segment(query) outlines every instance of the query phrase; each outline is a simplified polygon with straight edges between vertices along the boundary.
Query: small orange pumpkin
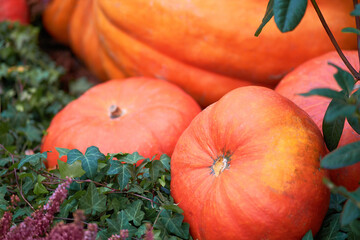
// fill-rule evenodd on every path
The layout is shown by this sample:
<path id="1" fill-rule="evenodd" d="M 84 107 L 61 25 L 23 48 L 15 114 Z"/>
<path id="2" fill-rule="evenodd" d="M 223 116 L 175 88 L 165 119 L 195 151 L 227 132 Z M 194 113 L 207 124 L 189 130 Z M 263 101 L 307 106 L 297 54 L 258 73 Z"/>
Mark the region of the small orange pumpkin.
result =
<path id="1" fill-rule="evenodd" d="M 319 88 L 330 88 L 339 91 L 341 90 L 336 81 L 333 75 L 337 72 L 336 68 L 328 64 L 330 62 L 348 71 L 346 67 L 336 51 L 334 51 L 310 60 L 299 66 L 293 71 L 286 76 L 284 78 L 275 89 L 277 92 L 291 100 L 308 113 L 320 129 L 322 129 L 322 123 L 327 108 L 331 100 L 328 98 L 316 96 L 304 97 L 298 94 L 308 92 L 312 89 Z M 344 186 L 349 190 L 354 190 L 359 187 L 360 177 L 360 163 L 335 170 L 330 170 L 330 175 L 335 184 Z M 356 133 L 346 121 L 338 147 L 357 141 L 360 141 L 360 135 Z M 344 51 L 346 56 L 355 69 L 359 69 L 358 51 Z"/>
<path id="2" fill-rule="evenodd" d="M 239 88 L 232 91 L 197 115 L 178 140 L 171 161 L 171 192 L 174 199 L 184 211 L 185 221 L 189 223 L 192 236 L 196 239 L 242 240 L 265 239 L 278 239 L 297 240 L 304 236 L 309 229 L 315 234 L 319 229 L 328 208 L 330 192 L 322 182 L 323 177 L 327 176 L 327 171 L 319 169 L 321 157 L 327 152 L 319 129 L 306 113 L 289 100 L 270 89 L 254 86 Z"/>
<path id="3" fill-rule="evenodd" d="M 58 147 L 78 150 L 85 152 L 86 148 L 93 145 L 98 147 L 104 153 L 112 153 L 123 152 L 131 153 L 137 151 L 142 156 L 151 158 L 155 155 L 167 154 L 171 156 L 175 145 L 180 135 L 193 119 L 201 110 L 197 103 L 181 89 L 170 83 L 161 80 L 146 78 L 132 78 L 124 81 L 113 80 L 97 85 L 69 104 L 54 117 L 43 140 L 41 151 L 52 151 L 48 154 L 47 167 L 51 169 L 57 165 L 58 154 L 54 147 Z M 61 160 L 66 161 L 65 156 Z"/>

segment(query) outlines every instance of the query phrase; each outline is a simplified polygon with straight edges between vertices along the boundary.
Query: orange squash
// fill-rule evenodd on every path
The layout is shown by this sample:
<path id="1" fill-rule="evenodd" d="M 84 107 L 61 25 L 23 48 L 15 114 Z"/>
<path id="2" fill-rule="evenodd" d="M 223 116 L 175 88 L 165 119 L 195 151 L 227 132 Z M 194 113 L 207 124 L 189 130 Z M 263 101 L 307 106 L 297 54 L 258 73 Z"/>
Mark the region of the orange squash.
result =
<path id="1" fill-rule="evenodd" d="M 330 193 L 321 180 L 328 174 L 325 170 L 319 169 L 320 159 L 326 152 L 321 133 L 316 125 L 306 113 L 289 100 L 272 90 L 264 87 L 251 86 L 235 89 L 197 115 L 178 140 L 171 161 L 171 193 L 175 201 L 184 211 L 185 221 L 189 223 L 192 236 L 196 239 L 225 239 L 229 240 L 278 239 L 297 240 L 302 238 L 309 229 L 315 234 L 319 229 L 328 207 Z"/>
<path id="2" fill-rule="evenodd" d="M 312 89 L 319 88 L 330 88 L 339 91 L 341 90 L 333 76 L 337 70 L 332 66 L 328 64 L 330 62 L 335 64 L 347 71 L 347 69 L 335 50 L 334 51 L 310 60 L 299 66 L 292 72 L 287 75 L 278 85 L 275 90 L 279 93 L 291 100 L 308 113 L 321 130 L 324 116 L 331 99 L 317 96 L 303 97 L 298 94 L 308 92 Z M 360 163 L 343 168 L 330 171 L 330 175 L 335 184 L 344 186 L 350 190 L 354 190 L 359 187 L 360 177 Z M 357 141 L 360 141 L 360 135 L 356 133 L 346 121 L 338 147 Z M 359 61 L 357 51 L 348 51 L 344 53 L 355 69 L 359 69 Z"/>
<path id="3" fill-rule="evenodd" d="M 80 1 L 73 0 L 80 9 L 86 4 L 92 5 L 93 11 L 87 11 L 83 17 L 73 16 L 69 28 L 73 28 L 72 22 L 80 22 L 87 26 L 91 21 L 93 36 L 85 39 L 92 39 L 89 44 L 99 40 L 99 48 L 87 47 L 87 40 L 81 45 L 73 43 L 81 41 L 85 37 L 82 30 L 74 31 L 71 43 L 85 62 L 88 54 L 95 55 L 99 52 L 109 60 L 102 67 L 107 74 L 101 78 L 106 79 L 122 76 L 146 76 L 164 79 L 175 83 L 195 98 L 204 107 L 216 101 L 227 92 L 240 86 L 253 85 L 275 86 L 283 76 L 300 63 L 334 49 L 312 7 L 310 6 L 299 26 L 292 32 L 283 35 L 276 27 L 273 21 L 269 23 L 258 38 L 254 37 L 254 33 L 261 22 L 268 0 L 255 1 L 251 0 L 228 1 L 208 0 L 175 1 L 161 0 L 134 0 L 130 1 L 112 0 L 107 1 L 95 0 L 86 0 Z M 354 19 L 348 14 L 353 8 L 353 1 L 319 0 L 318 4 L 342 48 L 356 49 L 356 36 L 340 33 L 343 27 L 354 26 Z M 99 67 L 99 61 L 95 64 L 87 64 Z M 78 50 L 82 47 L 87 51 Z M 64 15 L 70 14 L 64 11 Z M 63 0 L 52 0 L 55 2 Z"/>
<path id="4" fill-rule="evenodd" d="M 5 0 L 7 1 L 2 0 L 1 2 L 0 0 L 0 22 L 5 20 L 12 21 L 18 21 L 23 24 L 29 24 L 30 20 L 29 19 L 29 9 L 26 0 Z"/>
<path id="5" fill-rule="evenodd" d="M 200 107 L 193 99 L 177 86 L 161 80 L 146 78 L 132 78 L 124 81 L 114 80 L 97 85 L 69 104 L 54 117 L 43 140 L 41 151 L 52 151 L 47 157 L 47 167 L 51 169 L 57 165 L 58 154 L 54 147 L 59 147 L 78 150 L 85 152 L 86 148 L 93 145 L 98 147 L 104 153 L 112 153 L 123 152 L 131 153 L 137 151 L 142 156 L 151 158 L 155 155 L 168 154 L 170 157 L 180 135 L 193 119 L 200 111 Z M 66 161 L 66 156 L 60 160 Z"/>

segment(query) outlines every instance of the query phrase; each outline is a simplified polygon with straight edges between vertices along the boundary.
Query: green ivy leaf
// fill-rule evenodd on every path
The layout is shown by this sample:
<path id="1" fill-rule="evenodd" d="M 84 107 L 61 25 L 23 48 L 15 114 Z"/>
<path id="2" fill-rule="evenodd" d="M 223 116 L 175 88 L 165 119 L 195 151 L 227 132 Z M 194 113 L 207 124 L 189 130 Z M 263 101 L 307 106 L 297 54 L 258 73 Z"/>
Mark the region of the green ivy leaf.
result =
<path id="1" fill-rule="evenodd" d="M 88 148 L 87 149 L 84 156 L 80 151 L 76 149 L 70 150 L 68 154 L 67 155 L 67 162 L 70 164 L 74 163 L 75 161 L 79 160 L 81 161 L 83 170 L 85 170 L 86 174 L 89 178 L 93 178 L 96 176 L 98 167 L 98 160 L 106 160 L 105 155 L 101 153 L 97 147 L 93 146 L 92 146 Z"/>
<path id="2" fill-rule="evenodd" d="M 184 216 L 180 214 L 174 213 L 172 216 L 170 212 L 166 210 L 162 210 L 160 214 L 159 221 L 160 223 L 164 225 L 167 230 L 171 233 L 181 238 L 186 239 L 189 237 L 189 225 L 185 223 L 183 223 Z"/>
<path id="3" fill-rule="evenodd" d="M 152 181 L 154 182 L 158 179 L 160 171 L 162 171 L 164 167 L 162 163 L 161 162 L 157 160 L 153 160 L 151 163 L 151 165 L 149 169 L 149 174 Z"/>
<path id="4" fill-rule="evenodd" d="M 339 67 L 332 63 L 329 63 L 329 64 L 337 69 L 337 73 L 334 76 L 334 77 L 338 84 L 344 91 L 347 97 L 348 96 L 349 96 L 352 91 L 354 87 L 355 83 L 354 77 L 348 72 Z"/>
<path id="5" fill-rule="evenodd" d="M 58 162 L 59 170 L 61 178 L 65 179 L 67 177 L 75 178 L 83 176 L 86 172 L 82 169 L 82 164 L 80 160 L 78 160 L 74 162 L 71 164 L 69 164 L 60 160 L 56 161 Z"/>
<path id="6" fill-rule="evenodd" d="M 291 31 L 299 24 L 303 17 L 305 13 L 307 6 L 307 0 L 274 0 L 274 4 L 273 9 L 274 14 L 275 22 L 277 26 L 281 32 L 286 32 Z"/>
<path id="7" fill-rule="evenodd" d="M 261 32 L 263 28 L 270 20 L 274 15 L 273 10 L 274 0 L 269 0 L 265 14 L 262 20 L 262 22 L 258 28 L 255 33 L 255 36 L 258 37 Z"/>
<path id="8" fill-rule="evenodd" d="M 65 148 L 63 148 L 55 147 L 55 148 L 59 154 L 59 158 L 61 158 L 63 156 L 67 156 L 67 154 L 68 154 L 70 150 Z"/>
<path id="9" fill-rule="evenodd" d="M 127 164 L 121 164 L 119 168 L 118 176 L 117 179 L 119 186 L 119 187 L 121 190 L 125 188 L 129 182 L 130 179 L 132 174 L 131 175 L 132 170 L 132 166 Z"/>
<path id="10" fill-rule="evenodd" d="M 329 207 L 330 210 L 333 210 L 338 213 L 342 211 L 342 206 L 346 199 L 345 197 L 339 194 L 335 194 L 331 193 L 331 195 Z"/>
<path id="11" fill-rule="evenodd" d="M 109 227 L 110 232 L 114 234 L 119 234 L 120 230 L 125 230 L 126 228 L 129 232 L 129 236 L 130 240 L 131 238 L 134 234 L 136 232 L 136 228 L 129 223 L 129 220 L 125 211 L 123 210 L 116 214 L 113 214 L 111 219 L 106 219 L 107 222 Z"/>
<path id="12" fill-rule="evenodd" d="M 124 155 L 126 156 L 121 157 L 120 161 L 122 161 L 126 163 L 132 164 L 136 164 L 139 160 L 143 160 L 145 158 L 141 156 L 137 153 L 139 152 L 133 152 L 135 153 Z"/>
<path id="13" fill-rule="evenodd" d="M 336 100 L 332 100 L 329 105 L 325 114 L 322 127 L 324 138 L 327 148 L 331 151 L 335 149 L 336 149 L 340 140 L 343 129 L 345 122 L 345 117 L 337 117 L 335 120 L 331 121 L 329 120 L 329 116 L 335 115 L 338 108 L 337 107 L 338 103 Z"/>
<path id="14" fill-rule="evenodd" d="M 36 153 L 32 155 L 28 155 L 21 160 L 17 167 L 19 170 L 24 164 L 29 163 L 33 166 L 38 165 L 40 160 L 48 158 L 47 157 L 47 152 L 42 152 L 44 153 Z"/>
<path id="15" fill-rule="evenodd" d="M 345 203 L 343 211 L 341 214 L 341 225 L 344 226 L 349 224 L 353 221 L 357 219 L 360 215 L 360 210 L 356 204 L 355 204 L 350 200 L 349 200 Z"/>
<path id="16" fill-rule="evenodd" d="M 354 142 L 337 149 L 326 155 L 321 161 L 321 167 L 328 169 L 335 169 L 351 165 L 356 163 L 360 161 L 360 141 L 356 142 Z"/>
<path id="17" fill-rule="evenodd" d="M 313 235 L 311 230 L 309 230 L 304 236 L 302 239 L 303 240 L 313 240 Z"/>
<path id="18" fill-rule="evenodd" d="M 163 165 L 164 166 L 166 170 L 170 171 L 170 161 L 171 161 L 170 157 L 165 154 L 161 155 L 161 156 L 159 160 Z"/>
<path id="19" fill-rule="evenodd" d="M 129 207 L 127 207 L 125 211 L 127 215 L 129 221 L 133 221 L 134 225 L 136 226 L 140 226 L 145 215 L 145 214 L 141 209 L 143 205 L 143 203 L 141 200 L 137 200 L 133 202 L 132 203 Z"/>
<path id="20" fill-rule="evenodd" d="M 43 184 L 37 182 L 34 187 L 34 191 L 33 189 L 34 194 L 38 195 L 43 194 L 45 194 L 50 193 L 48 191 Z"/>
<path id="21" fill-rule="evenodd" d="M 165 204 L 161 205 L 161 207 L 167 210 L 169 210 L 176 213 L 183 214 L 184 211 L 177 205 L 175 204 Z"/>
<path id="22" fill-rule="evenodd" d="M 323 225 L 321 229 L 317 235 L 317 239 L 321 239 L 336 240 L 344 240 L 347 238 L 347 234 L 343 232 L 340 231 L 341 226 L 340 225 L 340 213 L 336 213 L 331 215 L 324 220 Z"/>
<path id="23" fill-rule="evenodd" d="M 86 214 L 92 213 L 90 214 L 94 215 L 97 213 L 100 213 L 106 210 L 106 201 L 107 199 L 105 195 L 99 193 L 94 183 L 91 182 L 88 187 L 86 193 L 80 200 L 80 208 L 84 210 Z"/>

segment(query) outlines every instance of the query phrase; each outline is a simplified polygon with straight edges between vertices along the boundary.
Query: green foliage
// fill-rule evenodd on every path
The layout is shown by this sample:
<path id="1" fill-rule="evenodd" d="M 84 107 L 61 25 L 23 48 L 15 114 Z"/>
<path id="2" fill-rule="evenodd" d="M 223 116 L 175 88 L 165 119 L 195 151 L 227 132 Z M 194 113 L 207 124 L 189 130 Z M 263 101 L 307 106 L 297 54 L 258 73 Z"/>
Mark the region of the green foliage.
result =
<path id="1" fill-rule="evenodd" d="M 278 28 L 281 32 L 287 32 L 291 31 L 295 29 L 302 19 L 305 13 L 307 6 L 307 0 L 269 0 L 266 11 L 261 24 L 254 34 L 258 37 L 264 27 L 270 20 L 273 16 L 276 24 Z"/>

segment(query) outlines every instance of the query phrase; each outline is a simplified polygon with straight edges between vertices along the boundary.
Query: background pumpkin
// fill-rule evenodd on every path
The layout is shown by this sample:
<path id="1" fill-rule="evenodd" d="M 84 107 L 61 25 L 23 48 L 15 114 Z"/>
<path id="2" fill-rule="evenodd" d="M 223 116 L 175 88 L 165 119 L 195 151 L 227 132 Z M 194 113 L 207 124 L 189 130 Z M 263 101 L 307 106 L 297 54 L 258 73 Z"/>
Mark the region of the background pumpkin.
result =
<path id="1" fill-rule="evenodd" d="M 304 61 L 327 52 L 333 48 L 315 13 L 314 9 L 310 6 L 296 31 L 285 34 L 280 33 L 273 21 L 266 26 L 259 38 L 254 37 L 254 33 L 259 25 L 266 8 L 267 0 L 254 1 L 250 0 L 234 1 L 202 0 L 180 1 L 157 0 L 153 1 L 141 0 L 124 1 L 116 0 L 109 1 L 87 0 L 93 4 L 94 10 L 90 12 L 80 21 L 84 23 L 95 21 L 94 37 L 99 39 L 99 48 L 88 48 L 86 42 L 81 46 L 88 51 L 78 51 L 81 59 L 86 59 L 90 51 L 91 56 L 99 51 L 108 61 L 102 66 L 107 74 L 102 79 L 129 76 L 149 76 L 168 80 L 175 83 L 189 93 L 203 106 L 213 103 L 227 92 L 237 87 L 255 84 L 274 87 L 282 77 L 292 69 Z M 353 1 L 319 0 L 318 3 L 325 17 L 341 46 L 346 49 L 356 49 L 356 38 L 352 35 L 340 33 L 342 28 L 354 25 L 354 19 L 348 14 L 353 8 Z M 71 42 L 85 38 L 81 31 L 75 31 Z M 71 22 L 79 20 L 75 15 Z M 45 23 L 48 29 L 53 25 Z M 97 64 L 86 63 L 91 66 Z M 64 11 L 64 15 L 70 14 Z"/>
<path id="2" fill-rule="evenodd" d="M 329 199 L 329 191 L 322 182 L 322 178 L 327 175 L 327 171 L 319 169 L 319 159 L 326 151 L 320 131 L 307 114 L 293 103 L 270 89 L 259 87 L 244 87 L 232 91 L 197 115 L 179 139 L 171 158 L 171 192 L 174 199 L 184 211 L 185 221 L 189 223 L 192 236 L 197 239 L 300 239 L 311 228 L 314 235 L 319 229 L 328 207 Z"/>
<path id="3" fill-rule="evenodd" d="M 176 86 L 161 80 L 146 78 L 132 78 L 124 81 L 114 80 L 97 85 L 69 104 L 54 117 L 43 140 L 41 151 L 53 151 L 48 156 L 47 168 L 52 168 L 56 167 L 58 156 L 55 147 L 72 149 L 76 148 L 85 153 L 86 148 L 93 145 L 98 147 L 102 153 L 133 152 L 137 151 L 142 156 L 151 158 L 156 154 L 160 155 L 164 153 L 170 156 L 180 135 L 196 114 L 200 113 L 200 108 L 196 102 L 182 90 Z M 66 157 L 60 160 L 66 161 Z M 115 106 L 119 107 L 117 111 Z"/>
<path id="4" fill-rule="evenodd" d="M 26 0 L 1 0 L 0 3 L 0 21 L 6 21 L 4 20 L 14 21 L 18 21 L 22 23 L 23 24 L 28 24 L 29 22 L 29 11 Z"/>
<path id="5" fill-rule="evenodd" d="M 304 97 L 297 94 L 309 92 L 311 89 L 320 88 L 330 88 L 339 91 L 341 90 L 336 81 L 333 75 L 337 72 L 336 68 L 328 64 L 330 62 L 348 71 L 338 54 L 334 51 L 310 60 L 299 66 L 293 71 L 286 76 L 284 78 L 275 89 L 279 93 L 291 100 L 308 113 L 321 130 L 324 116 L 331 99 L 318 96 Z M 360 177 L 360 163 L 340 169 L 330 170 L 330 175 L 335 184 L 344 186 L 350 190 L 354 190 L 359 187 Z M 357 141 L 360 141 L 360 135 L 356 133 L 346 121 L 342 135 L 338 147 Z M 359 61 L 357 51 L 345 51 L 344 53 L 355 69 L 359 69 Z"/>

